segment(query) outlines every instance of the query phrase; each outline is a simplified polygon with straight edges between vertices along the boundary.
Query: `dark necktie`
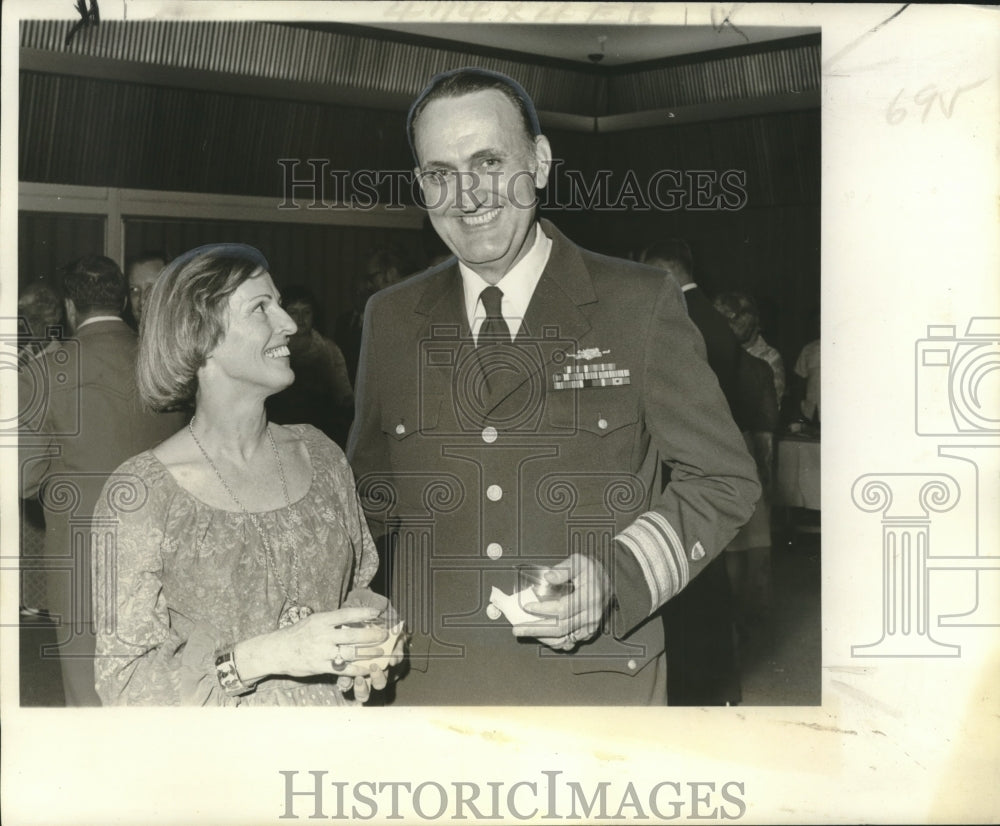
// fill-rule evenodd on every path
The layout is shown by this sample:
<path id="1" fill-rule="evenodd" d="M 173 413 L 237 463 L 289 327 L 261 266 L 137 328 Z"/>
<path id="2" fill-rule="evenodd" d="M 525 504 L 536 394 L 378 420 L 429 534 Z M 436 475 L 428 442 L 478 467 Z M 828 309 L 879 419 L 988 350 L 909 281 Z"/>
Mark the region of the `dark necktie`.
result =
<path id="1" fill-rule="evenodd" d="M 497 286 L 489 286 L 482 291 L 480 297 L 487 315 L 478 331 L 477 347 L 484 344 L 511 343 L 510 330 L 501 312 L 502 291 Z"/>
<path id="2" fill-rule="evenodd" d="M 510 331 L 501 311 L 502 292 L 497 286 L 489 286 L 483 290 L 480 296 L 486 315 L 479 329 L 477 340 L 476 353 L 482 374 L 483 382 L 479 389 L 473 391 L 477 406 L 486 408 L 497 372 L 510 367 L 507 363 L 511 342 Z"/>

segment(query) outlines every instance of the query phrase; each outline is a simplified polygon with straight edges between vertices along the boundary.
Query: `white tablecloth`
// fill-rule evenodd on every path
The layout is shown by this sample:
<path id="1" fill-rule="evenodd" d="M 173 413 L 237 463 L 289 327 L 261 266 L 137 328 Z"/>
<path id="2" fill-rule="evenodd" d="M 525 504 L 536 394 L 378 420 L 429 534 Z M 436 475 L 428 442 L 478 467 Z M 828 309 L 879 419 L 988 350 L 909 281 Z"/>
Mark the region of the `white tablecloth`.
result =
<path id="1" fill-rule="evenodd" d="M 798 507 L 816 510 L 820 510 L 820 441 L 810 439 L 786 437 L 778 441 L 773 504 L 785 507 Z"/>

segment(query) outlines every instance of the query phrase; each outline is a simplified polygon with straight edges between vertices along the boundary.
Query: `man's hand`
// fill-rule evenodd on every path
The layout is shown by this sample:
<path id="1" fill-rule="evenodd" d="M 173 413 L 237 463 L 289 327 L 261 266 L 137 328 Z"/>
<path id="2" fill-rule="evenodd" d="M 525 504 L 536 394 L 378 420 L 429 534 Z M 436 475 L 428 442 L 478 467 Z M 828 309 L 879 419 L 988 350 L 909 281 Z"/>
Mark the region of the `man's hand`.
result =
<path id="1" fill-rule="evenodd" d="M 528 603 L 522 606 L 526 611 L 539 616 L 539 623 L 521 623 L 513 626 L 513 634 L 518 637 L 535 637 L 543 644 L 556 650 L 569 651 L 582 642 L 589 641 L 599 631 L 604 612 L 612 595 L 610 579 L 603 565 L 590 557 L 574 553 L 569 558 L 548 570 L 544 575 L 551 584 L 559 584 L 572 580 L 575 587 L 573 592 L 556 600 L 546 600 Z M 552 636 L 538 637 L 538 625 L 542 626 Z"/>

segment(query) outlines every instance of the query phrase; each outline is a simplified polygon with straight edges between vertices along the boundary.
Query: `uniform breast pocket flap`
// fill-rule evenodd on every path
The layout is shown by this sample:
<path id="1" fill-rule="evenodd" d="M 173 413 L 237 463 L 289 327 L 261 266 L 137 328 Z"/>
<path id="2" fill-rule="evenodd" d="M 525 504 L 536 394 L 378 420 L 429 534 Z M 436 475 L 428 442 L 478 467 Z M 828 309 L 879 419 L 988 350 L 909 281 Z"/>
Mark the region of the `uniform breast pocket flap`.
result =
<path id="1" fill-rule="evenodd" d="M 381 423 L 383 432 L 397 441 L 402 441 L 417 433 L 434 432 L 438 427 L 439 413 L 442 400 L 440 396 L 434 395 L 421 396 L 418 391 L 407 396 L 397 396 L 390 402 L 383 404 Z"/>
<path id="2" fill-rule="evenodd" d="M 618 395 L 619 391 L 602 388 L 595 388 L 572 392 L 551 394 L 548 409 L 548 420 L 553 427 L 569 434 L 580 431 L 603 437 L 635 424 L 638 420 L 638 409 L 631 395 Z"/>

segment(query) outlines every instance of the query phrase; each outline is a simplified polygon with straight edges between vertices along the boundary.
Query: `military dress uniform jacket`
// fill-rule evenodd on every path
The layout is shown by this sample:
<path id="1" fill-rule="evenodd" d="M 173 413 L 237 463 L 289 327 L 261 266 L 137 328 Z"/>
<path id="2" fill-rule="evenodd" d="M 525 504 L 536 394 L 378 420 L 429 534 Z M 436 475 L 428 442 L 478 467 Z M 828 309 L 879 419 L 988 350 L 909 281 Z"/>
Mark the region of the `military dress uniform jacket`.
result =
<path id="1" fill-rule="evenodd" d="M 38 497 L 44 509 L 47 609 L 62 625 L 57 631 L 66 698 L 68 705 L 100 705 L 94 686 L 90 546 L 91 517 L 107 477 L 128 458 L 158 444 L 184 425 L 185 416 L 173 413 L 159 414 L 143 409 L 137 393 L 135 375 L 138 341 L 136 333 L 121 320 L 100 320 L 82 326 L 74 339 L 57 343 L 19 371 L 20 492 L 23 498 Z"/>
<path id="2" fill-rule="evenodd" d="M 461 275 L 454 259 L 375 295 L 366 309 L 355 419 L 348 450 L 373 535 L 383 539 L 393 601 L 412 633 L 408 673 L 397 687 L 397 701 L 403 704 L 656 704 L 665 702 L 663 631 L 657 610 L 718 555 L 751 513 L 759 492 L 754 466 L 706 359 L 703 339 L 688 318 L 679 288 L 658 270 L 584 251 L 544 221 L 540 224 L 554 244 L 515 342 L 476 350 L 466 316 Z M 518 640 L 488 603 L 494 586 L 510 595 L 519 588 L 516 566 L 527 563 L 552 565 L 576 552 L 600 557 L 612 577 L 614 597 L 601 635 L 570 653 L 556 652 L 532 640 Z M 661 491 L 661 460 L 672 470 L 669 484 Z"/>

